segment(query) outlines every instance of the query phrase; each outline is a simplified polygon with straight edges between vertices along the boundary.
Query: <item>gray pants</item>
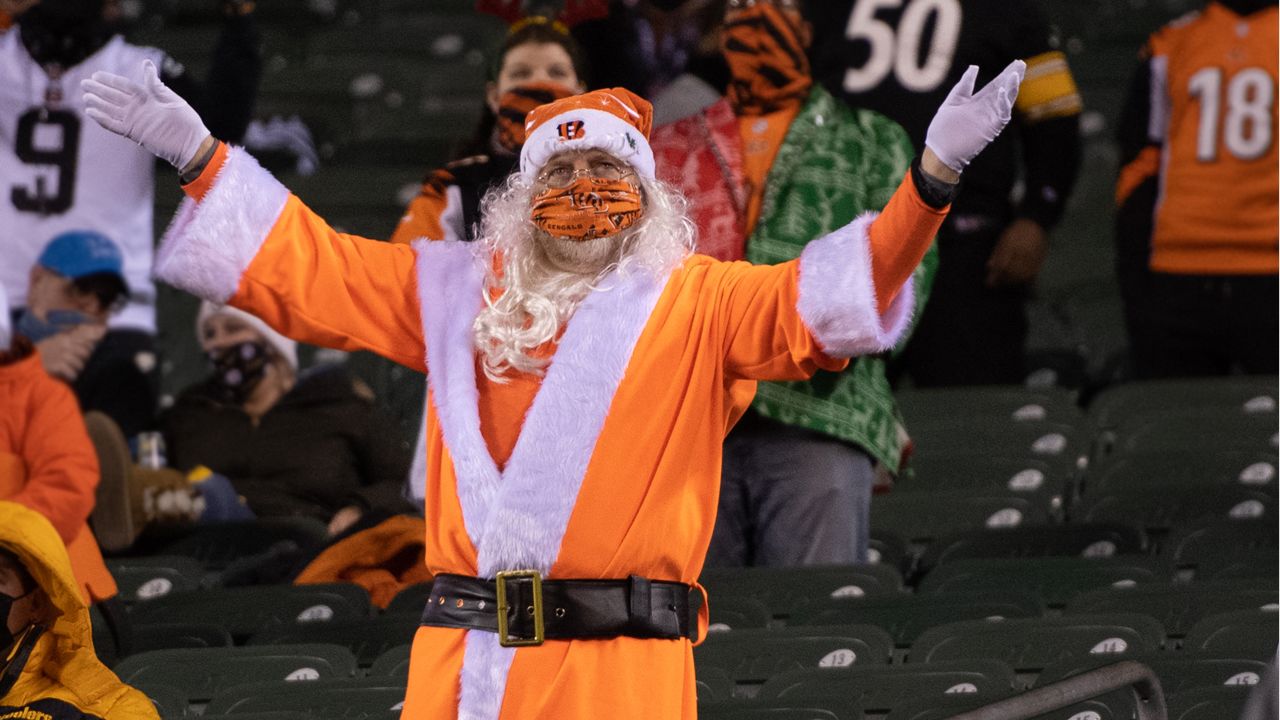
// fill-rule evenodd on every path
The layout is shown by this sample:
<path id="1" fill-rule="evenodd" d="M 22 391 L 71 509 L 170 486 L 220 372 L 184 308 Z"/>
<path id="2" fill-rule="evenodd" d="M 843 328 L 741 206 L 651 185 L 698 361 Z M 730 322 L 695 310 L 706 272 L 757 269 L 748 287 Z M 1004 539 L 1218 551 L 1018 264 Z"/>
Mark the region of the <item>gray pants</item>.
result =
<path id="1" fill-rule="evenodd" d="M 856 446 L 807 430 L 789 426 L 756 416 L 750 416 L 726 438 L 718 513 L 705 565 L 709 567 L 770 566 L 776 567 L 821 564 L 849 564 L 866 562 L 874 469 L 871 458 Z"/>

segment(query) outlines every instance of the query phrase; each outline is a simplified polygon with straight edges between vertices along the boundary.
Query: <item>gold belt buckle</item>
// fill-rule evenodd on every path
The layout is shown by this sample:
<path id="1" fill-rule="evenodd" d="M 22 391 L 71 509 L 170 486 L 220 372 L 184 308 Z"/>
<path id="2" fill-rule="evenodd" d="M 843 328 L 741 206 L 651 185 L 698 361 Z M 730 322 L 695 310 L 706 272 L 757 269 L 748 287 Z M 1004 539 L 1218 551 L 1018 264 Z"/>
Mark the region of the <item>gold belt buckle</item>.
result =
<path id="1" fill-rule="evenodd" d="M 496 578 L 498 642 L 503 647 L 541 646 L 545 640 L 545 629 L 543 612 L 542 579 L 540 573 L 535 570 L 511 570 L 498 572 Z M 514 638 L 509 636 L 508 603 L 506 582 L 510 579 L 529 578 L 532 582 L 533 603 L 531 608 L 534 624 L 534 634 L 532 638 Z"/>

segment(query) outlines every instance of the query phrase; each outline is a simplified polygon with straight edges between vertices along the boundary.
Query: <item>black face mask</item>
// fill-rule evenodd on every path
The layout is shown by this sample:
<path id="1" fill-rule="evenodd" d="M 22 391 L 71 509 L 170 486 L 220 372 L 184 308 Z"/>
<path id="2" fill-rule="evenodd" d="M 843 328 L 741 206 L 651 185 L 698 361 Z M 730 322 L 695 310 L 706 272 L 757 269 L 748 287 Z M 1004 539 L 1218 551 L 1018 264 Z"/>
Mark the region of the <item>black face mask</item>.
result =
<path id="1" fill-rule="evenodd" d="M 1247 15 L 1277 5 L 1277 0 L 1218 0 L 1218 2 L 1239 15 Z"/>
<path id="2" fill-rule="evenodd" d="M 0 593 L 0 660 L 3 660 L 14 640 L 14 635 L 8 628 L 8 620 L 14 603 L 28 596 L 33 592 L 34 588 L 16 597 Z"/>
<path id="3" fill-rule="evenodd" d="M 214 380 L 226 402 L 238 405 L 243 403 L 263 378 L 270 360 L 268 348 L 265 343 L 254 341 L 246 341 L 209 353 L 209 357 L 214 366 Z"/>
<path id="4" fill-rule="evenodd" d="M 103 0 L 43 0 L 21 15 L 18 22 L 21 40 L 32 58 L 41 65 L 56 64 L 68 68 L 78 64 L 102 47 L 111 38 L 111 31 L 103 20 Z"/>

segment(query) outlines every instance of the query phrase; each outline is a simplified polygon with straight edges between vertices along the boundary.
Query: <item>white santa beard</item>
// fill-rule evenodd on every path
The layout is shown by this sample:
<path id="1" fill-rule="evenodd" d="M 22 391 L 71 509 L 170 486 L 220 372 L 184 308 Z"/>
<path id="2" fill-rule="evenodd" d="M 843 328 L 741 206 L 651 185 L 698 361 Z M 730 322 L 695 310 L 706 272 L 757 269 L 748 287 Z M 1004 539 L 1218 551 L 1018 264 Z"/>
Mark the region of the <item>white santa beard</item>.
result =
<path id="1" fill-rule="evenodd" d="M 535 240 L 545 260 L 554 268 L 563 272 L 596 277 L 608 266 L 618 260 L 623 239 L 623 233 L 584 241 L 552 236 L 542 232 L 538 232 Z"/>

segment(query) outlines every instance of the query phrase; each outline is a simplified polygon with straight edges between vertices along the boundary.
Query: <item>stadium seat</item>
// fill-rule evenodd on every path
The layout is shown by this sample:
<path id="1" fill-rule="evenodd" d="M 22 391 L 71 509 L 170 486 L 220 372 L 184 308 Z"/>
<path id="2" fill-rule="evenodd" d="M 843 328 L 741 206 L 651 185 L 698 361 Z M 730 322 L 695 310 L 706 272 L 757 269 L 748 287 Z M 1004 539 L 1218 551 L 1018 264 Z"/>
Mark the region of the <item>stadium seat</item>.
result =
<path id="1" fill-rule="evenodd" d="M 1234 411 L 1241 415 L 1271 415 L 1274 420 L 1277 409 L 1277 378 L 1273 376 L 1259 376 L 1132 382 L 1111 387 L 1098 394 L 1087 407 L 1089 422 L 1097 428 L 1115 428 L 1136 417 L 1153 417 L 1186 411 L 1190 408 L 1202 410 Z"/>
<path id="2" fill-rule="evenodd" d="M 1141 553 L 1147 550 L 1147 539 L 1140 529 L 1124 524 L 1081 524 L 1058 526 L 1033 526 L 995 530 L 981 530 L 937 540 L 920 560 L 919 567 L 924 573 L 940 564 L 967 558 L 1063 557 L 1101 558 Z"/>
<path id="3" fill-rule="evenodd" d="M 248 645 L 286 645 L 311 642 L 329 643 L 344 646 L 354 653 L 361 667 L 368 667 L 389 650 L 411 642 L 419 625 L 420 613 L 386 614 L 372 618 L 354 618 L 323 623 L 311 623 L 279 626 L 253 635 L 248 641 Z"/>
<path id="4" fill-rule="evenodd" d="M 1008 492 L 981 494 L 968 491 L 948 491 L 925 493 L 891 493 L 876 497 L 872 503 L 871 522 L 874 531 L 886 530 L 893 532 L 914 543 L 926 545 L 940 537 L 983 528 L 1011 528 L 1026 525 L 1046 525 L 1051 519 L 1049 506 Z"/>
<path id="5" fill-rule="evenodd" d="M 177 623 L 133 623 L 132 628 L 132 653 L 137 653 L 156 650 L 227 647 L 233 645 L 233 639 L 227 629 L 217 624 L 205 623 Z"/>
<path id="6" fill-rule="evenodd" d="M 964 408 L 964 420 L 969 421 L 979 418 L 991 422 L 1025 423 L 1056 422 L 1072 424 L 1083 418 L 1076 403 L 1074 393 L 1060 388 L 1030 388 L 1023 386 L 982 386 L 978 387 L 936 389 L 909 389 L 894 394 L 909 430 L 940 424 L 950 427 L 955 421 L 957 408 Z"/>
<path id="7" fill-rule="evenodd" d="M 1161 559 L 1148 556 L 1119 556 L 1111 558 L 1075 558 L 965 559 L 943 564 L 924 576 L 917 589 L 922 594 L 949 593 L 964 590 L 988 590 L 996 588 L 1011 587 L 1037 593 L 1050 608 L 1063 607 L 1070 598 L 1082 592 L 1103 587 L 1170 580 L 1171 572 Z"/>
<path id="8" fill-rule="evenodd" d="M 1192 572 L 1197 579 L 1208 579 L 1232 576 L 1262 575 L 1276 577 L 1278 539 L 1276 523 L 1272 519 L 1213 520 L 1177 526 L 1163 544 L 1162 554 L 1179 569 Z M 1231 572 L 1235 567 L 1248 571 L 1256 564 L 1261 573 Z M 1253 558 L 1261 562 L 1252 564 Z"/>
<path id="9" fill-rule="evenodd" d="M 1064 613 L 1068 615 L 1106 613 L 1143 613 L 1161 622 L 1170 638 L 1182 638 L 1196 622 L 1210 615 L 1233 610 L 1260 609 L 1267 605 L 1275 605 L 1280 598 L 1274 581 L 1261 582 L 1233 581 L 1232 582 L 1202 583 L 1144 584 L 1130 587 L 1106 588 L 1080 594 L 1067 603 Z"/>
<path id="10" fill-rule="evenodd" d="M 930 700 L 905 704 L 889 713 L 884 720 L 944 720 L 962 712 L 970 711 L 1004 698 L 976 699 L 963 695 L 955 695 L 939 700 Z M 1122 703 L 1117 706 L 1108 699 L 1085 700 L 1059 710 L 1036 716 L 1033 720 L 1133 720 L 1129 705 Z"/>
<path id="11" fill-rule="evenodd" d="M 697 700 L 700 706 L 705 703 L 716 703 L 728 701 L 735 696 L 735 683 L 726 670 L 716 667 L 702 667 L 696 669 Z"/>
<path id="12" fill-rule="evenodd" d="M 1168 720 L 1221 720 L 1225 718 L 1242 718 L 1250 687 L 1217 687 L 1196 689 L 1170 698 Z"/>
<path id="13" fill-rule="evenodd" d="M 796 705 L 762 707 L 754 705 L 735 704 L 699 706 L 698 717 L 702 720 L 860 720 L 865 716 L 859 708 L 841 703 L 839 708 L 816 706 L 817 703 L 805 703 Z"/>
<path id="14" fill-rule="evenodd" d="M 227 714 L 237 717 L 244 712 L 263 712 L 284 710 L 304 712 L 314 720 L 380 720 L 398 717 L 405 693 L 404 680 L 389 678 L 358 678 L 305 683 L 293 682 L 262 682 L 231 687 L 216 696 L 205 709 L 208 714 Z"/>
<path id="15" fill-rule="evenodd" d="M 185 693 L 177 687 L 155 683 L 141 689 L 152 702 L 158 714 L 166 720 L 170 718 L 181 718 L 188 714 L 188 701 Z"/>
<path id="16" fill-rule="evenodd" d="M 369 614 L 369 598 L 364 589 L 355 585 L 336 584 L 332 585 L 280 586 L 217 589 L 179 595 L 172 595 L 137 605 L 132 613 L 135 624 L 187 622 L 219 625 L 226 628 L 234 638 L 243 638 L 268 629 L 301 625 L 314 628 L 335 620 L 366 618 Z"/>
<path id="17" fill-rule="evenodd" d="M 863 623 L 876 625 L 889 633 L 898 647 L 908 647 L 927 628 L 951 622 L 992 617 L 1019 618 L 1041 617 L 1044 612 L 1043 604 L 1036 595 L 1008 585 L 1008 590 L 994 587 L 981 591 L 969 591 L 833 600 L 808 605 L 789 619 L 789 626 L 813 625 L 826 626 Z"/>
<path id="18" fill-rule="evenodd" d="M 711 598 L 709 608 L 709 633 L 746 629 L 762 629 L 771 625 L 772 615 L 763 601 L 755 597 L 727 595 L 727 596 Z"/>
<path id="19" fill-rule="evenodd" d="M 894 568 L 901 576 L 906 577 L 911 569 L 912 557 L 907 542 L 894 532 L 873 530 L 869 538 L 867 560 L 869 564 L 879 564 Z"/>
<path id="20" fill-rule="evenodd" d="M 1099 450 L 1110 456 L 1124 454 L 1197 451 L 1204 452 L 1236 451 L 1241 452 L 1275 452 L 1277 424 L 1275 411 L 1264 414 L 1241 414 L 1234 411 L 1215 413 L 1199 407 L 1176 413 L 1170 412 L 1151 417 L 1136 418 L 1113 429 L 1114 440 L 1108 442 L 1108 437 L 1100 436 Z"/>
<path id="21" fill-rule="evenodd" d="M 387 614 L 410 613 L 420 615 L 423 611 L 432 586 L 432 582 L 425 582 L 411 585 L 399 591 L 383 611 Z"/>
<path id="22" fill-rule="evenodd" d="M 224 690 L 235 685 L 273 680 L 280 682 L 291 681 L 329 681 L 353 676 L 356 668 L 355 658 L 346 648 L 334 645 L 310 644 L 306 645 L 212 648 L 153 651 L 131 655 L 116 666 L 115 672 L 124 682 L 146 689 L 153 685 L 175 689 L 182 693 L 188 704 L 205 703 Z"/>
<path id="23" fill-rule="evenodd" d="M 369 669 L 368 676 L 373 677 L 408 678 L 411 649 L 411 644 L 406 643 L 392 647 L 381 654 L 376 658 Z"/>
<path id="24" fill-rule="evenodd" d="M 926 665 L 873 665 L 836 668 L 794 670 L 772 678 L 761 687 L 757 699 L 762 702 L 786 701 L 801 706 L 806 702 L 817 699 L 831 699 L 860 705 L 865 713 L 883 714 L 896 707 L 918 699 L 942 699 L 953 694 L 972 694 L 975 699 L 998 699 L 1011 693 L 1017 685 L 1013 670 L 1003 662 L 986 660 L 971 660 L 960 663 L 942 663 Z"/>
<path id="25" fill-rule="evenodd" d="M 889 662 L 893 648 L 893 640 L 884 630 L 873 625 L 845 625 L 837 627 L 791 627 L 783 629 L 745 630 L 712 635 L 694 650 L 694 659 L 700 673 L 702 668 L 722 668 L 739 685 L 760 684 L 772 677 L 794 669 L 828 667 L 843 667 L 859 664 L 885 664 Z"/>
<path id="26" fill-rule="evenodd" d="M 260 713 L 254 712 L 242 713 L 238 713 L 231 715 L 215 715 L 203 714 L 200 716 L 201 720 L 311 720 L 307 713 L 288 711 L 278 711 L 276 712 L 264 712 Z"/>
<path id="27" fill-rule="evenodd" d="M 1276 501 L 1275 493 L 1238 486 L 1215 489 L 1170 487 L 1159 490 L 1143 488 L 1127 488 L 1096 493 L 1090 492 L 1070 510 L 1071 521 L 1092 523 L 1129 522 L 1140 525 L 1150 531 L 1166 531 L 1177 525 L 1209 520 L 1245 520 L 1263 518 L 1275 523 Z"/>
<path id="28" fill-rule="evenodd" d="M 196 559 L 206 570 L 223 570 L 234 561 L 271 552 L 280 552 L 288 550 L 318 550 L 328 542 L 327 527 L 323 524 L 308 517 L 200 525 L 190 534 L 164 548 L 162 554 L 187 556 Z"/>
<path id="29" fill-rule="evenodd" d="M 967 416 L 954 418 L 954 425 L 933 427 L 926 434 L 925 429 L 910 428 L 915 442 L 915 451 L 919 456 L 972 454 L 1074 461 L 1085 449 L 1079 446 L 1078 431 L 1076 425 L 1060 422 L 1008 423 L 997 424 L 974 422 Z"/>
<path id="30" fill-rule="evenodd" d="M 915 457 L 910 460 L 911 476 L 896 482 L 892 493 L 933 493 L 949 491 L 966 491 L 977 494 L 1008 494 L 1026 498 L 1035 504 L 1050 510 L 1055 519 L 1060 516 L 1064 501 L 1070 491 L 1075 469 L 1074 459 L 1064 458 L 1057 459 L 1031 458 L 1019 455 L 1007 456 L 965 453 L 955 454 L 940 453 Z"/>
<path id="31" fill-rule="evenodd" d="M 1217 452 L 1163 452 L 1119 455 L 1098 466 L 1091 467 L 1086 477 L 1084 490 L 1086 494 L 1131 488 L 1154 492 L 1172 488 L 1199 489 L 1208 493 L 1223 488 L 1242 487 L 1275 493 L 1277 485 L 1277 462 L 1275 453 L 1260 452 L 1221 451 Z"/>
<path id="32" fill-rule="evenodd" d="M 1215 614 L 1201 619 L 1188 630 L 1183 646 L 1186 651 L 1218 656 L 1266 660 L 1276 657 L 1278 635 L 1277 606 L 1274 602 L 1264 609 L 1237 610 Z"/>
<path id="33" fill-rule="evenodd" d="M 126 602 L 146 601 L 173 593 L 187 592 L 199 588 L 204 571 L 200 563 L 190 557 L 174 555 L 110 559 L 106 561 L 107 567 L 117 583 L 120 598 Z"/>
<path id="34" fill-rule="evenodd" d="M 844 566 L 818 566 L 779 568 L 715 568 L 704 570 L 699 582 L 706 588 L 714 615 L 718 601 L 732 597 L 757 597 L 770 612 L 773 618 L 785 618 L 808 603 L 834 597 L 860 597 L 870 595 L 894 594 L 901 592 L 902 579 L 894 567 L 868 564 Z"/>
<path id="35" fill-rule="evenodd" d="M 1167 697 L 1179 695 L 1195 689 L 1258 684 L 1265 670 L 1267 663 L 1257 660 L 1206 656 L 1191 652 L 1158 652 L 1137 654 L 1127 658 L 1151 667 L 1160 680 L 1162 690 Z M 1115 660 L 1098 656 L 1065 659 L 1046 668 L 1037 679 L 1036 685 L 1041 686 L 1064 679 L 1083 672 L 1110 664 Z"/>
<path id="36" fill-rule="evenodd" d="M 1025 619 L 973 620 L 946 624 L 926 630 L 912 644 L 908 659 L 911 664 L 982 659 L 1005 661 L 1019 673 L 1038 673 L 1061 658 L 1103 655 L 1113 659 L 1121 659 L 1133 654 L 1160 649 L 1164 644 L 1165 630 L 1155 619 L 1145 615 L 1126 613 L 1103 614 Z"/>

